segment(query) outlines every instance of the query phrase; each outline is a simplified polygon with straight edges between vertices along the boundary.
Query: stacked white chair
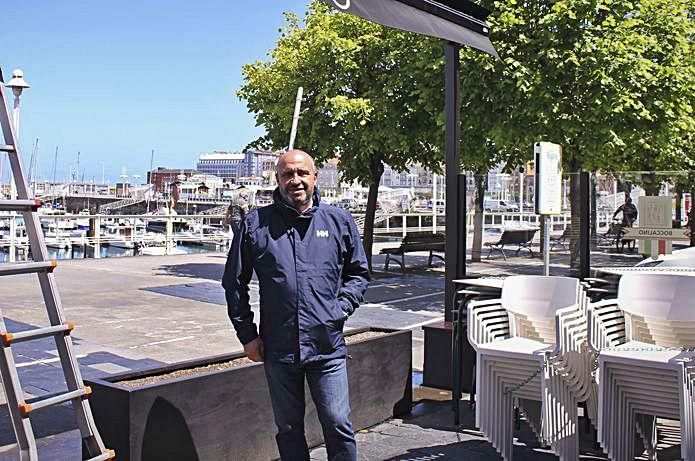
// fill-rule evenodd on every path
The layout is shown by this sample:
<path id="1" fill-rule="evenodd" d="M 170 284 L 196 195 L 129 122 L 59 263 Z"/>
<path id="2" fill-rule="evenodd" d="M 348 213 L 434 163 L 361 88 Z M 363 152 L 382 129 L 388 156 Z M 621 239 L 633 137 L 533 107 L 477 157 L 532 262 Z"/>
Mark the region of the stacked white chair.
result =
<path id="1" fill-rule="evenodd" d="M 621 278 L 618 291 L 617 304 L 624 316 L 624 341 L 619 339 L 619 320 L 612 327 L 597 319 L 596 312 L 602 312 L 604 306 L 592 307 L 590 314 L 592 347 L 601 351 L 598 360 L 598 440 L 610 459 L 618 461 L 634 459 L 635 438 L 638 433 L 644 441 L 650 459 L 656 459 L 656 417 L 680 420 L 681 455 L 684 460 L 695 461 L 695 327 L 695 276 L 668 274 L 626 274 Z"/>
<path id="2" fill-rule="evenodd" d="M 477 352 L 476 383 L 476 424 L 506 461 L 512 459 L 513 437 L 513 409 L 515 405 L 520 407 L 541 443 L 548 445 L 561 460 L 578 460 L 578 402 L 586 400 L 592 390 L 590 375 L 593 357 L 587 347 L 586 298 L 578 280 L 573 278 L 536 276 L 515 276 L 505 279 L 500 300 L 469 302 L 468 310 L 469 340 Z"/>

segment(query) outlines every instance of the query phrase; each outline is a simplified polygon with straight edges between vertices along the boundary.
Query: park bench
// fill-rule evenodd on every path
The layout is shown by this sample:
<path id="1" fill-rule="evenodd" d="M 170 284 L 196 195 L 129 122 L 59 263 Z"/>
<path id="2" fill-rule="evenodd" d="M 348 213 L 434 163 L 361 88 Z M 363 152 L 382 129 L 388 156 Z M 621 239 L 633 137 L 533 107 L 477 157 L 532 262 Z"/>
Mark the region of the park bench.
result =
<path id="1" fill-rule="evenodd" d="M 436 257 L 445 260 L 442 256 L 436 254 L 433 252 L 443 252 L 445 249 L 445 234 L 426 232 L 420 232 L 418 233 L 410 233 L 404 236 L 399 247 L 384 248 L 379 252 L 386 255 L 384 269 L 388 271 L 390 261 L 393 260 L 401 266 L 401 271 L 405 272 L 405 253 L 419 251 L 429 251 L 428 267 L 431 267 L 433 258 Z M 400 255 L 400 260 L 395 257 Z"/>
<path id="2" fill-rule="evenodd" d="M 550 236 L 549 244 L 549 248 L 551 251 L 556 248 L 564 249 L 568 248 L 568 241 L 570 238 L 572 233 L 571 230 L 571 226 L 567 226 L 564 230 L 562 234 L 558 236 Z"/>
<path id="3" fill-rule="evenodd" d="M 500 251 L 506 262 L 506 257 L 504 250 L 505 245 L 517 245 L 516 256 L 522 248 L 528 249 L 532 258 L 535 255 L 530 247 L 537 229 L 534 228 L 530 229 L 510 229 L 504 230 L 497 242 L 488 242 L 484 245 L 490 248 L 487 258 L 489 259 L 493 251 Z"/>

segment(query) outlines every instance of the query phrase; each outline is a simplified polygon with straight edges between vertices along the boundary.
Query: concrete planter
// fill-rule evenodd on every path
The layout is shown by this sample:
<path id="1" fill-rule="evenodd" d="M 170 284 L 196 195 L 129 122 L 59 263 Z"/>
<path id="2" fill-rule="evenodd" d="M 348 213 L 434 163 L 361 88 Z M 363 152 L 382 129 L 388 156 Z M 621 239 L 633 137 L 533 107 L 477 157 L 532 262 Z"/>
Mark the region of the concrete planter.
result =
<path id="1" fill-rule="evenodd" d="M 115 450 L 118 460 L 263 460 L 278 458 L 274 436 L 276 432 L 262 364 L 253 363 L 130 387 L 118 383 L 122 381 L 143 378 L 239 359 L 244 354 L 231 354 L 180 363 L 142 372 L 117 375 L 86 382 L 93 390 L 90 402 L 98 428 L 107 446 Z M 411 357 L 411 331 L 361 329 L 350 332 L 346 336 L 372 331 L 385 333 L 379 336 L 356 341 L 348 345 L 348 369 L 352 412 L 351 417 L 355 430 L 367 428 L 395 416 L 409 413 L 412 404 Z M 306 431 L 309 446 L 322 444 L 322 436 L 315 409 L 307 388 Z"/>

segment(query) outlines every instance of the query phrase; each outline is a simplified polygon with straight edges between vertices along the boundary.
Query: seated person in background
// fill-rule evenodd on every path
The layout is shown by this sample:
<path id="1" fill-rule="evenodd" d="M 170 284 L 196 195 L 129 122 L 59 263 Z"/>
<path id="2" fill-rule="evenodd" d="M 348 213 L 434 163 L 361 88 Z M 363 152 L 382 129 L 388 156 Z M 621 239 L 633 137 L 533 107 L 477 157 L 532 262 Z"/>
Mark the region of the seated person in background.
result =
<path id="1" fill-rule="evenodd" d="M 632 202 L 631 197 L 627 197 L 624 204 L 617 208 L 613 215 L 614 220 L 618 213 L 622 212 L 622 223 L 621 223 L 623 227 L 631 227 L 636 220 L 638 216 L 638 212 L 636 206 Z"/>

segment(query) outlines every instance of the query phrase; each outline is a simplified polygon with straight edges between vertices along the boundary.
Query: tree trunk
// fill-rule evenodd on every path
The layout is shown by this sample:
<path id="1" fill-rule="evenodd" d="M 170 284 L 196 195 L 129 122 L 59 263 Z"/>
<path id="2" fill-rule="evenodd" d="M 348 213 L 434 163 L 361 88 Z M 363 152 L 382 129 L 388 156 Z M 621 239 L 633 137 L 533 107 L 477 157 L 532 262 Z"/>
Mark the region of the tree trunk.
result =
<path id="1" fill-rule="evenodd" d="M 471 262 L 480 262 L 481 260 L 483 227 L 484 213 L 484 197 L 486 186 L 487 174 L 474 174 L 474 179 L 476 187 L 476 194 L 474 202 L 474 219 L 473 223 L 474 229 L 474 233 L 471 254 Z"/>
<path id="2" fill-rule="evenodd" d="M 646 196 L 658 196 L 661 186 L 661 182 L 659 178 L 653 173 L 648 173 L 642 176 L 642 185 L 644 188 Z"/>
<path id="3" fill-rule="evenodd" d="M 377 154 L 372 154 L 370 161 L 370 166 L 371 178 L 369 186 L 367 205 L 365 213 L 365 221 L 363 233 L 363 244 L 367 258 L 369 270 L 372 271 L 372 256 L 374 228 L 374 222 L 378 192 L 379 183 L 384 171 L 384 167 L 381 159 L 381 155 Z"/>
<path id="4" fill-rule="evenodd" d="M 591 206 L 590 210 L 591 222 L 590 235 L 592 243 L 596 241 L 598 224 L 597 219 L 597 179 L 595 174 L 591 174 Z"/>
<path id="5" fill-rule="evenodd" d="M 579 273 L 580 233 L 581 219 L 580 208 L 580 163 L 574 159 L 570 163 L 570 192 L 569 190 L 571 222 L 570 225 L 571 230 L 570 235 L 570 243 L 569 247 L 570 259 L 569 264 L 571 273 Z"/>

